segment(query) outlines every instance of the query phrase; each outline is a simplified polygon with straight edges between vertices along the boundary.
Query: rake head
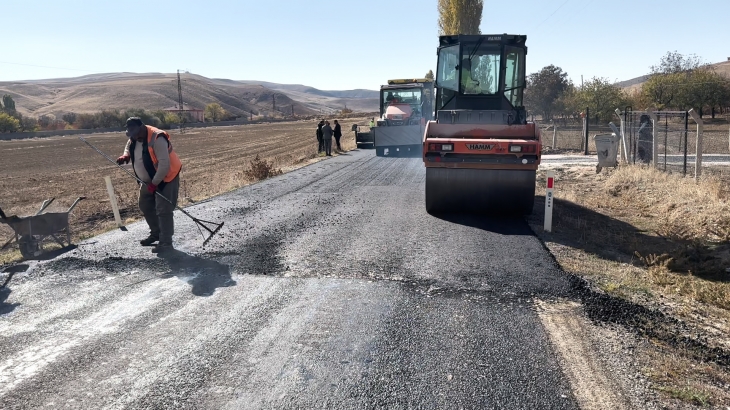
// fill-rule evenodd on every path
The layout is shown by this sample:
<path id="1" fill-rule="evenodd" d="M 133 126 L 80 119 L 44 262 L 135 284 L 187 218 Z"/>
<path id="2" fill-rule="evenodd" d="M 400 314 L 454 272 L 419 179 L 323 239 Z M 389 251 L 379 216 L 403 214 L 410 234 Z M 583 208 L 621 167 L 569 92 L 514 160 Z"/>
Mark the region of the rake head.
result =
<path id="1" fill-rule="evenodd" d="M 218 223 L 202 220 L 195 218 L 194 221 L 197 225 L 200 232 L 204 239 L 203 247 L 212 239 L 214 235 L 220 231 L 224 225 L 224 222 Z M 205 234 L 200 229 L 201 227 L 206 230 L 208 233 L 207 239 Z"/>

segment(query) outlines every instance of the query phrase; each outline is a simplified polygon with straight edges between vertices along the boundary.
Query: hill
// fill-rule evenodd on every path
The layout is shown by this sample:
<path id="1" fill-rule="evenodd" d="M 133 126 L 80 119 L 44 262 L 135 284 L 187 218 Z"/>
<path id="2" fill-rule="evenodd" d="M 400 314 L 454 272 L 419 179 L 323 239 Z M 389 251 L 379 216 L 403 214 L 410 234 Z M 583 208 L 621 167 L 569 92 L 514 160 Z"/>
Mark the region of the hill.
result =
<path id="1" fill-rule="evenodd" d="M 355 111 L 366 112 L 373 112 L 378 110 L 379 98 L 379 91 L 360 89 L 339 91 L 325 90 L 321 90 L 308 86 L 296 84 L 280 84 L 261 81 L 244 81 L 242 83 L 259 85 L 288 94 L 294 99 L 316 110 L 339 110 L 346 107 Z"/>
<path id="2" fill-rule="evenodd" d="M 38 116 L 50 114 L 58 116 L 68 112 L 85 113 L 98 111 L 102 109 L 119 109 L 138 108 L 154 110 L 175 106 L 178 100 L 177 75 L 160 73 L 107 73 L 68 78 L 6 82 L 0 82 L 0 94 L 10 94 L 15 100 L 17 109 L 25 115 Z M 365 90 L 343 91 L 321 91 L 305 86 L 291 86 L 260 82 L 245 82 L 223 79 L 212 79 L 188 73 L 182 75 L 183 83 L 183 98 L 186 105 L 201 109 L 210 103 L 216 102 L 235 115 L 245 116 L 250 113 L 270 115 L 274 113 L 273 100 L 275 96 L 277 110 L 288 115 L 293 111 L 298 115 L 312 115 L 322 112 L 330 112 L 347 107 L 357 111 L 377 111 L 377 99 L 363 98 L 357 96 L 376 92 Z"/>
<path id="3" fill-rule="evenodd" d="M 615 83 L 616 85 L 622 88 L 637 88 L 651 77 L 649 74 L 645 75 L 628 80 Z M 716 72 L 729 78 L 730 78 L 730 60 L 728 61 L 712 64 L 711 65 L 715 70 Z"/>

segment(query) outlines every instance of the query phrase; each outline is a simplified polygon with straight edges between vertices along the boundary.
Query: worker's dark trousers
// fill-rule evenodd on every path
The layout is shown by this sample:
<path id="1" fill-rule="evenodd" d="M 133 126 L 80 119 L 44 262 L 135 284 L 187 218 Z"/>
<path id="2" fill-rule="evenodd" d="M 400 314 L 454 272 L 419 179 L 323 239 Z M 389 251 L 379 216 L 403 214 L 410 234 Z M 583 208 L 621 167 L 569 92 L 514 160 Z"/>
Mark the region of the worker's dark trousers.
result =
<path id="1" fill-rule="evenodd" d="M 324 146 L 326 155 L 329 156 L 331 155 L 332 147 L 332 139 L 330 138 L 328 139 L 324 139 Z"/>
<path id="2" fill-rule="evenodd" d="M 322 153 L 324 150 L 324 141 L 322 137 L 318 137 L 318 153 Z"/>
<path id="3" fill-rule="evenodd" d="M 160 245 L 172 245 L 172 241 L 174 230 L 173 212 L 178 199 L 179 185 L 179 174 L 175 179 L 165 185 L 163 189 L 158 191 L 172 202 L 172 204 L 166 201 L 155 194 L 150 194 L 145 183 L 140 186 L 139 197 L 139 207 L 143 214 L 150 229 L 150 235 L 158 239 Z"/>
<path id="4" fill-rule="evenodd" d="M 336 136 L 335 135 L 336 146 L 338 151 L 342 151 L 340 143 L 340 138 L 342 137 Z"/>

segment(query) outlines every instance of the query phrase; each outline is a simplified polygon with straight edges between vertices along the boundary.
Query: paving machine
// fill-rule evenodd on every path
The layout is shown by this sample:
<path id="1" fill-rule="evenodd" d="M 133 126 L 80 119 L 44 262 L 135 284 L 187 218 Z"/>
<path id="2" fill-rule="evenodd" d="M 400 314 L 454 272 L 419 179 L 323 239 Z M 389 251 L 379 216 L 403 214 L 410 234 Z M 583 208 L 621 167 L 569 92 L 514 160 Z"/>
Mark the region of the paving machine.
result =
<path id="1" fill-rule="evenodd" d="M 381 86 L 380 95 L 380 117 L 377 121 L 377 126 L 370 130 L 377 156 L 404 157 L 420 157 L 422 149 L 422 139 L 427 121 L 433 119 L 433 80 L 425 79 L 400 79 L 388 80 L 388 85 Z"/>
<path id="2" fill-rule="evenodd" d="M 425 203 L 428 212 L 461 212 L 530 214 L 533 208 L 536 183 L 536 173 L 541 157 L 541 138 L 539 128 L 529 121 L 522 101 L 525 82 L 526 35 L 464 35 L 440 36 L 439 41 L 435 99 L 436 107 L 436 119 L 427 123 L 423 138 L 422 153 L 426 168 Z"/>

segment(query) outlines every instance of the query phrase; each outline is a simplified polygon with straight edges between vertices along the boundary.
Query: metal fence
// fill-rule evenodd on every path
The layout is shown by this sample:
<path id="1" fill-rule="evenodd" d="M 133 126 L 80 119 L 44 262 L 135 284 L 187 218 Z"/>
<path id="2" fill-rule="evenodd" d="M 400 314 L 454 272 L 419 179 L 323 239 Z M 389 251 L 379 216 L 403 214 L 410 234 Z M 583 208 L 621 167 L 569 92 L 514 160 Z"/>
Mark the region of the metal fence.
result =
<path id="1" fill-rule="evenodd" d="M 687 111 L 665 111 L 655 112 L 657 119 L 656 123 L 653 122 L 649 113 L 644 111 L 635 111 L 628 109 L 622 113 L 621 119 L 627 145 L 627 153 L 626 160 L 633 164 L 650 164 L 653 159 L 653 139 L 656 135 L 657 162 L 660 169 L 673 172 L 680 172 L 684 175 L 694 172 L 694 154 L 690 158 L 689 141 L 689 127 L 690 119 Z"/>
<path id="2" fill-rule="evenodd" d="M 632 110 L 628 108 L 623 111 L 618 111 L 611 124 L 560 119 L 554 122 L 541 124 L 543 146 L 547 148 L 547 152 L 568 152 L 596 154 L 594 137 L 600 134 L 611 134 L 615 130 L 610 126 L 615 124 L 617 131 L 626 133 L 626 161 L 634 164 L 651 163 L 653 155 L 653 147 L 654 127 L 656 127 L 657 149 L 657 163 L 659 169 L 694 176 L 695 171 L 697 136 L 697 125 L 688 111 L 658 111 L 653 113 L 658 117 L 656 123 L 652 122 L 648 112 Z M 702 135 L 702 153 L 705 158 L 712 159 L 714 165 L 720 162 L 730 162 L 730 123 L 726 117 L 713 119 L 705 117 Z M 588 146 L 586 150 L 586 135 Z"/>
<path id="3" fill-rule="evenodd" d="M 553 151 L 572 151 L 585 153 L 586 133 L 585 125 L 574 121 L 565 121 L 541 126 L 542 134 L 542 141 L 544 146 L 548 147 Z M 598 134 L 613 133 L 612 129 L 606 124 L 599 125 L 588 123 L 588 154 L 595 154 L 596 150 L 593 136 Z"/>

